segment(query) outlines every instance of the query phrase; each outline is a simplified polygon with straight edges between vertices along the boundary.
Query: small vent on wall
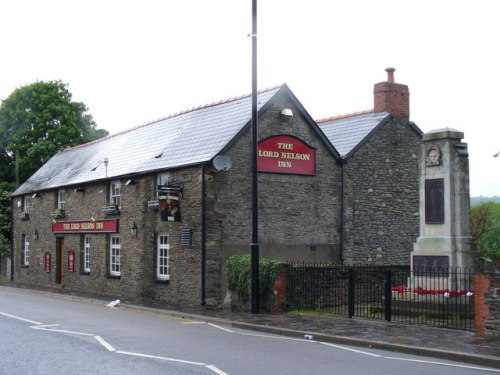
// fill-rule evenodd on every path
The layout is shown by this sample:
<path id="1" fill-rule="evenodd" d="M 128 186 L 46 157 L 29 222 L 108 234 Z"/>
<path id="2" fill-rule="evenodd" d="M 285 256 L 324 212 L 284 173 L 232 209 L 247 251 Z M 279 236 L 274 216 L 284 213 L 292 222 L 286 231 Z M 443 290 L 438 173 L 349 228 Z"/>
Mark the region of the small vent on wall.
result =
<path id="1" fill-rule="evenodd" d="M 192 247 L 192 228 L 182 228 L 181 231 L 181 245 L 184 247 Z"/>

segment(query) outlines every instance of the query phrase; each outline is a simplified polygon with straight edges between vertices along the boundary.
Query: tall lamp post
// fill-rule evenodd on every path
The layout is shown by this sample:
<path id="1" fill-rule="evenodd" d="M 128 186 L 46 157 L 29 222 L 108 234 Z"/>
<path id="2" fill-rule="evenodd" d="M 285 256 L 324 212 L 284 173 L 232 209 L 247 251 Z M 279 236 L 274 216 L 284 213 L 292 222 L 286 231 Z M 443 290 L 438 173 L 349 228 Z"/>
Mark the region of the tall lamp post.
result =
<path id="1" fill-rule="evenodd" d="M 251 284 L 252 301 L 251 310 L 252 314 L 258 314 L 260 309 L 259 306 L 259 255 L 258 232 L 258 183 L 257 160 L 257 73 L 257 0 L 252 0 L 252 32 L 251 36 L 252 40 L 252 117 L 251 125 L 252 143 L 252 232 L 251 255 L 251 262 L 252 286 Z"/>

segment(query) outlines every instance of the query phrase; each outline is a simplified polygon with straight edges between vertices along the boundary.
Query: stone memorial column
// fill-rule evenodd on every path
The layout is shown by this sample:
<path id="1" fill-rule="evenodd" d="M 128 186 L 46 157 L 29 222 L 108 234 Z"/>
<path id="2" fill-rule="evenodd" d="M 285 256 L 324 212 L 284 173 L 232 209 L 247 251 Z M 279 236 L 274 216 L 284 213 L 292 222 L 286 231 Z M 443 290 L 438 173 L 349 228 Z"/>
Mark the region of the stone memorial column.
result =
<path id="1" fill-rule="evenodd" d="M 411 257 L 411 265 L 416 277 L 432 270 L 441 269 L 445 278 L 448 276 L 448 269 L 459 267 L 463 270 L 473 266 L 473 262 L 470 244 L 470 214 L 469 177 L 467 144 L 461 142 L 464 134 L 454 129 L 446 128 L 428 132 L 423 135 L 423 143 L 421 147 L 420 170 L 420 235 L 415 244 Z"/>

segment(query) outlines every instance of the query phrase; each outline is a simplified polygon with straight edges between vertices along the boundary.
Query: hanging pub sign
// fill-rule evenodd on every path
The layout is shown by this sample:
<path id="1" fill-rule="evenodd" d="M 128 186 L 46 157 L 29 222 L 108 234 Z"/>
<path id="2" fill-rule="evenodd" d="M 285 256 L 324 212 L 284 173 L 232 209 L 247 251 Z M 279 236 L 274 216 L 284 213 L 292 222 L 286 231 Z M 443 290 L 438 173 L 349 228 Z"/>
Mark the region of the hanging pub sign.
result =
<path id="1" fill-rule="evenodd" d="M 111 220 L 69 221 L 61 222 L 57 222 L 52 224 L 52 232 L 55 233 L 117 233 L 119 227 L 118 223 L 118 219 L 111 219 Z"/>
<path id="2" fill-rule="evenodd" d="M 287 173 L 288 174 L 315 175 L 315 149 L 309 146 L 301 140 L 295 137 L 286 135 L 279 135 L 270 137 L 258 143 L 257 168 L 259 172 Z"/>
<path id="3" fill-rule="evenodd" d="M 68 271 L 70 272 L 74 272 L 74 264 L 75 252 L 73 251 L 69 251 L 68 254 Z"/>
<path id="4" fill-rule="evenodd" d="M 178 196 L 172 194 L 170 195 L 160 195 L 159 199 L 160 221 L 176 222 L 181 222 L 180 200 Z"/>

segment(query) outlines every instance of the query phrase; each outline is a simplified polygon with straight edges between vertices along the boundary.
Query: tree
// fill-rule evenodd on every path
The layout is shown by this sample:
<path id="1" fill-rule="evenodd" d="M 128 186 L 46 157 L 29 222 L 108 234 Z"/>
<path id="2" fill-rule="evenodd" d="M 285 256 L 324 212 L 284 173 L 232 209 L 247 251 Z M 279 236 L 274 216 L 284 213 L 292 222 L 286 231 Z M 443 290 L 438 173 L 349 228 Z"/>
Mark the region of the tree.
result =
<path id="1" fill-rule="evenodd" d="M 16 161 L 20 171 L 16 185 L 23 182 L 37 170 L 56 153 L 62 149 L 91 141 L 102 137 L 108 134 L 107 130 L 97 129 L 91 115 L 87 113 L 87 108 L 82 102 L 73 102 L 71 93 L 67 90 L 67 85 L 59 81 L 38 82 L 18 88 L 6 99 L 2 103 L 0 107 L 0 146 L 2 162 L 4 170 L 0 170 L 0 173 L 14 175 Z"/>
<path id="2" fill-rule="evenodd" d="M 477 243 L 477 247 L 479 254 L 482 258 L 500 258 L 500 203 L 490 202 L 477 205 L 471 208 L 471 230 L 472 240 Z"/>
<path id="3" fill-rule="evenodd" d="M 10 252 L 10 226 L 11 220 L 10 195 L 16 186 L 28 178 L 59 150 L 89 142 L 107 135 L 107 130 L 97 129 L 91 115 L 87 113 L 87 108 L 82 102 L 73 102 L 71 93 L 67 90 L 67 85 L 59 81 L 40 82 L 17 88 L 0 106 L 0 254 Z M 20 175 L 16 174 L 16 163 L 19 167 Z"/>

